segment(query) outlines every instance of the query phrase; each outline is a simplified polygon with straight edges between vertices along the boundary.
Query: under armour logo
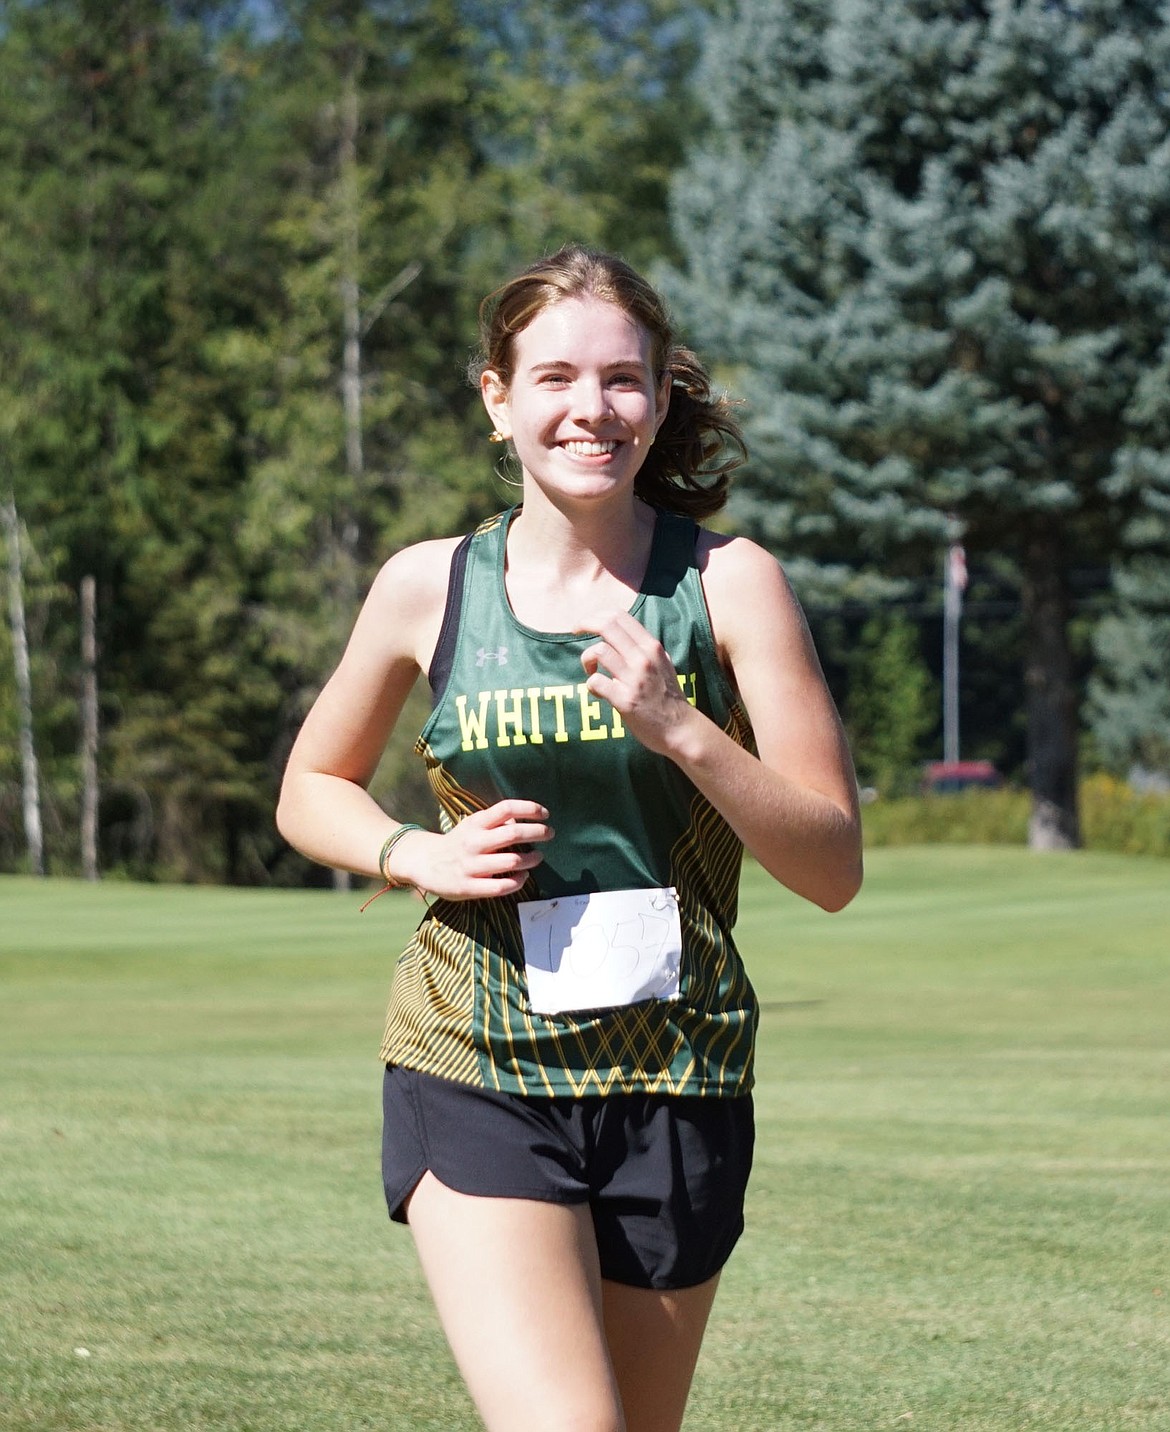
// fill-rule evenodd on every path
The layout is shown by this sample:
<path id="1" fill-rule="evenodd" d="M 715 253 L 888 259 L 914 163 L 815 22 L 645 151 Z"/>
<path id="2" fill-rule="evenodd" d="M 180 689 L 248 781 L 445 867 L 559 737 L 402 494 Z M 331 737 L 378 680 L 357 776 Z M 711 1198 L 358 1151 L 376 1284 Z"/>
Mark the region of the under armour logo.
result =
<path id="1" fill-rule="evenodd" d="M 476 665 L 481 668 L 489 662 L 495 662 L 499 665 L 507 664 L 508 648 L 502 645 L 495 650 L 488 650 L 482 647 L 477 650 Z"/>

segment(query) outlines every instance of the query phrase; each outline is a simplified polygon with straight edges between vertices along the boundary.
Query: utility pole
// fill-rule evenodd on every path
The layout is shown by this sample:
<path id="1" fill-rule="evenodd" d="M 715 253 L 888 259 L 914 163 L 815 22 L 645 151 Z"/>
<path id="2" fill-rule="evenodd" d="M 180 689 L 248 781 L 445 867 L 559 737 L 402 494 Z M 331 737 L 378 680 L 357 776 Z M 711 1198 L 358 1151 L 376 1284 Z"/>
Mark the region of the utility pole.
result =
<path id="1" fill-rule="evenodd" d="M 960 760 L 959 695 L 959 637 L 963 596 L 967 583 L 967 573 L 964 547 L 955 539 L 948 547 L 944 560 L 943 611 L 943 761 L 950 763 Z"/>

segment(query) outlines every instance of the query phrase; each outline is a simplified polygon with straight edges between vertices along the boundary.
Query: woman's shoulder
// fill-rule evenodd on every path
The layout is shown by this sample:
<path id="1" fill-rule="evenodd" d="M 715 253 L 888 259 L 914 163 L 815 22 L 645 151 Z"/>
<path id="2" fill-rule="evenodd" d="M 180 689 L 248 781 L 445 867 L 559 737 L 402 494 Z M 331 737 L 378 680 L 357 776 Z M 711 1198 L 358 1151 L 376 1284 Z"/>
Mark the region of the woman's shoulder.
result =
<path id="1" fill-rule="evenodd" d="M 787 582 L 780 563 L 772 553 L 750 538 L 726 534 L 699 527 L 695 547 L 697 563 L 702 573 L 705 587 L 710 583 L 736 590 L 750 589 L 763 583 L 765 590 L 787 589 Z"/>
<path id="2" fill-rule="evenodd" d="M 427 668 L 437 640 L 445 609 L 454 553 L 463 539 L 457 536 L 424 541 L 402 548 L 387 560 L 376 575 L 363 605 L 359 628 L 376 647 L 392 656 L 409 656 L 423 671 Z"/>
<path id="3" fill-rule="evenodd" d="M 798 600 L 777 558 L 750 538 L 720 534 L 701 529 L 696 544 L 696 559 L 712 626 L 722 658 L 734 667 L 746 660 L 765 657 L 791 645 L 803 645 L 807 636 L 806 623 Z"/>
<path id="4" fill-rule="evenodd" d="M 377 573 L 370 594 L 377 599 L 393 598 L 395 605 L 415 600 L 425 604 L 438 596 L 445 599 L 452 559 L 464 538 L 459 536 L 425 540 L 402 548 L 386 561 Z"/>

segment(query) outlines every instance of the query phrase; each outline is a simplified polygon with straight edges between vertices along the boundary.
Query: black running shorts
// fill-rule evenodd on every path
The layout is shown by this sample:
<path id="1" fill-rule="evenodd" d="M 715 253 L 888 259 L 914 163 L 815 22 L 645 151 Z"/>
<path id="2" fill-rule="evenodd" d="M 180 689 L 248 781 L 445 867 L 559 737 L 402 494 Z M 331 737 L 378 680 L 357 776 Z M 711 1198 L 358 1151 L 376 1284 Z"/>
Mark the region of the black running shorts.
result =
<path id="1" fill-rule="evenodd" d="M 427 1169 L 452 1190 L 472 1195 L 590 1205 L 604 1278 L 628 1285 L 666 1289 L 690 1287 L 706 1281 L 722 1268 L 743 1230 L 744 1196 L 752 1159 L 754 1127 L 752 1097 L 726 1098 L 641 1094 L 588 1097 L 531 1098 L 481 1089 L 391 1065 L 384 1080 L 383 1182 L 391 1218 L 406 1223 L 404 1203 Z"/>

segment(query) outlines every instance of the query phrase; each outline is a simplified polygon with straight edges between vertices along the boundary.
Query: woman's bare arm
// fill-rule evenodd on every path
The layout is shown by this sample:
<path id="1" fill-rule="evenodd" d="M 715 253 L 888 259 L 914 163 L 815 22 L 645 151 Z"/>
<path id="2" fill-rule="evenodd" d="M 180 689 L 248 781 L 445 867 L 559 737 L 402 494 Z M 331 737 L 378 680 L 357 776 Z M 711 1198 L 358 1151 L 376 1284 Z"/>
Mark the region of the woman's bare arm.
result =
<path id="1" fill-rule="evenodd" d="M 430 666 L 442 622 L 451 562 L 458 538 L 406 548 L 384 564 L 360 612 L 343 657 L 310 711 L 295 742 L 284 775 L 276 817 L 280 833 L 302 853 L 323 864 L 369 876 L 379 876 L 378 860 L 384 841 L 400 826 L 366 790 L 415 681 Z M 463 821 L 448 835 L 412 830 L 395 848 L 392 861 L 394 877 L 451 898 L 478 898 L 514 893 L 540 858 L 538 851 L 513 852 L 512 845 L 539 843 L 551 838 L 547 811 L 532 801 L 504 801 Z"/>
<path id="2" fill-rule="evenodd" d="M 673 668 L 661 647 L 628 613 L 615 613 L 598 627 L 603 640 L 584 654 L 591 689 L 617 707 L 629 728 L 644 744 L 672 758 L 731 825 L 751 853 L 779 882 L 830 911 L 842 908 L 858 892 L 862 877 L 860 822 L 855 775 L 842 727 L 825 682 L 802 612 L 777 562 L 752 542 L 703 533 L 700 551 L 703 585 L 720 654 L 735 683 L 756 734 L 758 757 L 751 755 L 682 698 Z"/>

